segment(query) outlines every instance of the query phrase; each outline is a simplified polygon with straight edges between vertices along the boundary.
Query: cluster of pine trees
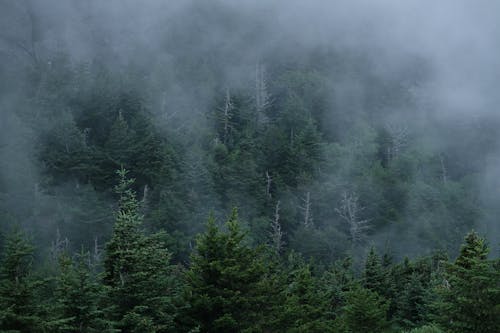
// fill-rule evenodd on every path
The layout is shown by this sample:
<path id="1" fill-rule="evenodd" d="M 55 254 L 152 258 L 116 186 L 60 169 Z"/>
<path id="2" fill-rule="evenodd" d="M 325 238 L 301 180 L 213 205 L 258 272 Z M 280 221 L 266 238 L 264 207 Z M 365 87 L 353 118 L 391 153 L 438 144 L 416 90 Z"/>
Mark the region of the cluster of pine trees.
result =
<path id="1" fill-rule="evenodd" d="M 93 254 L 84 250 L 74 254 L 64 247 L 59 248 L 53 260 L 43 265 L 34 265 L 33 246 L 21 230 L 15 230 L 5 239 L 0 271 L 0 329 L 4 332 L 297 332 L 448 332 L 452 333 L 496 332 L 500 324 L 500 260 L 488 260 L 488 248 L 484 239 L 474 232 L 468 233 L 456 259 L 450 262 L 444 253 L 395 263 L 389 254 L 379 255 L 373 247 L 367 255 L 363 267 L 354 268 L 350 256 L 326 266 L 310 261 L 293 252 L 283 256 L 276 245 L 252 247 L 242 228 L 235 208 L 224 225 L 219 225 L 213 216 L 209 217 L 205 232 L 198 235 L 189 266 L 173 264 L 164 233 L 145 233 L 140 206 L 125 169 L 121 169 L 115 190 L 119 198 L 112 235 L 102 254 Z"/>
<path id="2" fill-rule="evenodd" d="M 203 220 L 212 210 L 219 219 L 227 216 L 233 207 L 239 207 L 252 244 L 268 243 L 270 228 L 275 228 L 285 248 L 328 264 L 350 253 L 361 254 L 373 240 L 380 248 L 385 240 L 395 251 L 413 256 L 437 247 L 455 255 L 464 233 L 478 226 L 479 221 L 492 221 L 497 208 L 480 196 L 481 173 L 489 154 L 495 151 L 494 119 L 477 119 L 479 124 L 449 133 L 447 119 L 422 118 L 418 112 L 403 115 L 399 108 L 416 108 L 420 102 L 410 92 L 405 71 L 393 82 L 367 73 L 356 82 L 371 94 L 352 97 L 342 90 L 352 71 L 362 71 L 367 59 L 338 64 L 343 57 L 330 51 L 308 59 L 309 63 L 281 63 L 282 59 L 270 59 L 267 72 L 258 64 L 254 86 L 227 87 L 224 82 L 212 82 L 208 79 L 218 74 L 216 70 L 174 83 L 193 93 L 194 80 L 210 91 L 209 96 L 191 96 L 200 100 L 202 111 L 185 110 L 184 105 L 172 102 L 170 93 L 158 91 L 160 84 L 134 68 L 124 74 L 95 64 L 76 64 L 62 54 L 54 56 L 49 66 L 40 65 L 16 99 L 12 121 L 7 119 L 5 131 L 15 131 L 19 121 L 24 125 L 14 134 L 10 135 L 0 152 L 12 158 L 1 160 L 4 173 L 0 182 L 0 217 L 8 224 L 19 223 L 32 229 L 37 236 L 36 243 L 50 244 L 59 235 L 68 239 L 76 252 L 81 243 L 90 248 L 109 239 L 113 220 L 110 208 L 117 197 L 111 190 L 115 183 L 115 171 L 123 165 L 136 180 L 133 188 L 138 193 L 147 229 L 167 231 L 167 242 L 176 262 L 187 261 L 195 234 L 203 230 Z M 20 160 L 15 155 L 23 151 L 30 155 Z M 332 78 L 330 72 L 338 72 L 338 77 Z"/>
<path id="3" fill-rule="evenodd" d="M 306 46 L 282 36 L 270 44 L 265 29 L 235 7 L 197 0 L 143 34 L 154 35 L 148 46 L 99 26 L 98 7 L 77 7 L 85 27 L 94 26 L 88 45 L 64 44 L 69 24 L 59 31 L 51 6 L 33 1 L 11 1 L 0 10 L 0 21 L 8 26 L 0 36 L 0 236 L 0 332 L 236 332 L 494 332 L 499 325 L 499 263 L 497 258 L 498 218 L 496 175 L 489 167 L 500 151 L 498 136 L 499 118 L 489 111 L 465 118 L 441 107 L 432 92 L 435 74 L 431 63 L 417 55 L 405 55 L 397 62 L 377 63 L 379 50 L 333 45 Z M 493 254 L 479 234 L 490 236 Z"/>

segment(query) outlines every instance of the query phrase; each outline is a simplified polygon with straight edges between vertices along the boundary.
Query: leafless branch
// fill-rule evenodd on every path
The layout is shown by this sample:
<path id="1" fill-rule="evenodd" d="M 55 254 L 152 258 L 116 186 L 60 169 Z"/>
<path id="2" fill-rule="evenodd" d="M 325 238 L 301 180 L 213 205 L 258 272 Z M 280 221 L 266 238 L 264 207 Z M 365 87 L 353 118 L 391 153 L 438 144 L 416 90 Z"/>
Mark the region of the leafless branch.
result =
<path id="1" fill-rule="evenodd" d="M 349 230 L 352 242 L 357 243 L 363 241 L 366 236 L 366 232 L 370 229 L 370 219 L 362 219 L 360 216 L 365 207 L 360 206 L 357 195 L 354 193 L 347 193 L 347 191 L 344 191 L 338 208 L 334 209 L 344 221 L 346 221 L 349 226 Z"/>

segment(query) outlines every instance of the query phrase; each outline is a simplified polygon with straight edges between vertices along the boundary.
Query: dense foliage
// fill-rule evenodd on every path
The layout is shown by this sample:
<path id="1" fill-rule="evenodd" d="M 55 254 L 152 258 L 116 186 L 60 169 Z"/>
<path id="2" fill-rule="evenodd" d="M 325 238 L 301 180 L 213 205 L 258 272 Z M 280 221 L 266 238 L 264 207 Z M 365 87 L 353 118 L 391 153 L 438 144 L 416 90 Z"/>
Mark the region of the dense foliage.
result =
<path id="1" fill-rule="evenodd" d="M 0 332 L 333 332 L 494 333 L 500 326 L 500 263 L 498 259 L 498 190 L 486 166 L 498 155 L 498 117 L 486 111 L 468 122 L 438 109 L 440 104 L 427 95 L 433 82 L 433 67 L 418 55 L 407 55 L 396 64 L 378 63 L 372 51 L 330 44 L 307 47 L 281 36 L 270 43 L 257 23 L 231 7 L 192 1 L 143 34 L 156 33 L 155 46 L 134 44 L 125 33 L 91 33 L 92 51 L 68 48 L 58 39 L 60 27 L 44 6 L 32 1 L 5 1 L 0 14 L 0 98 L 0 257 Z M 98 26 L 99 18 L 84 12 L 91 9 L 81 6 L 84 28 Z"/>
<path id="2" fill-rule="evenodd" d="M 59 267 L 44 277 L 37 275 L 32 266 L 33 249 L 24 235 L 17 230 L 6 238 L 0 284 L 0 328 L 7 332 L 306 332 L 400 332 L 404 329 L 419 332 L 451 332 L 496 332 L 499 322 L 500 260 L 488 260 L 486 242 L 474 232 L 467 234 L 458 258 L 451 263 L 438 254 L 413 261 L 406 259 L 401 263 L 382 262 L 373 247 L 366 256 L 364 272 L 356 275 L 349 259 L 326 266 L 306 262 L 300 255 L 290 253 L 289 258 L 279 257 L 271 246 L 252 248 L 241 226 L 236 209 L 221 227 L 212 215 L 208 220 L 205 232 L 198 236 L 189 267 L 184 270 L 172 266 L 170 255 L 159 234 L 147 235 L 141 230 L 141 217 L 138 213 L 139 204 L 131 188 L 132 182 L 123 168 L 118 173 L 121 179 L 115 191 L 121 194 L 112 239 L 107 243 L 104 261 L 92 260 L 87 252 L 72 256 L 65 252 L 58 253 Z"/>

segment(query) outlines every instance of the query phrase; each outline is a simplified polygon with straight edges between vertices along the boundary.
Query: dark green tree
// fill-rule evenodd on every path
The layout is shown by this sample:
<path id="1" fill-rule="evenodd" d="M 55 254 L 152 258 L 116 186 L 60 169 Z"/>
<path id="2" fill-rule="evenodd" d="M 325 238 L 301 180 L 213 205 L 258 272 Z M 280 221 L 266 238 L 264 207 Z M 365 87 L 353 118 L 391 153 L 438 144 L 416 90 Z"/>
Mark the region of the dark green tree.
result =
<path id="1" fill-rule="evenodd" d="M 283 291 L 285 298 L 283 306 L 281 307 L 279 315 L 281 319 L 280 325 L 276 330 L 285 330 L 289 332 L 330 332 L 334 329 L 333 322 L 333 316 L 328 311 L 328 302 L 327 295 L 320 287 L 317 279 L 313 276 L 309 265 L 301 262 L 290 274 L 288 285 L 285 286 Z"/>
<path id="2" fill-rule="evenodd" d="M 198 237 L 196 249 L 192 256 L 191 266 L 186 275 L 187 288 L 186 293 L 187 300 L 190 306 L 187 313 L 193 327 L 198 327 L 201 332 L 229 332 L 260 331 L 254 327 L 260 323 L 265 305 L 263 301 L 265 295 L 262 291 L 265 268 L 259 251 L 251 248 L 245 244 L 245 235 L 240 228 L 236 208 L 226 224 L 227 232 L 221 231 L 217 226 L 213 215 L 209 218 L 206 232 Z"/>
<path id="3" fill-rule="evenodd" d="M 338 260 L 322 275 L 320 282 L 320 287 L 325 294 L 327 302 L 327 310 L 328 316 L 335 318 L 339 315 L 341 308 L 345 305 L 346 301 L 345 297 L 347 293 L 356 283 L 352 267 L 352 257 L 347 257 L 342 260 Z"/>
<path id="4" fill-rule="evenodd" d="M 403 326 L 411 328 L 421 325 L 424 321 L 427 315 L 426 300 L 426 295 L 427 291 L 421 280 L 421 276 L 414 272 L 410 277 L 404 289 L 400 291 L 399 298 L 397 304 L 397 316 L 403 325 Z"/>
<path id="5" fill-rule="evenodd" d="M 363 274 L 363 286 L 382 295 L 386 292 L 387 281 L 385 272 L 382 266 L 381 260 L 374 247 L 371 247 L 365 262 L 365 266 Z"/>
<path id="6" fill-rule="evenodd" d="M 500 308 L 499 304 L 500 294 L 500 268 L 487 258 L 489 250 L 484 239 L 479 236 L 476 232 L 472 231 L 466 236 L 458 257 L 453 264 L 446 265 L 445 280 L 438 290 L 440 298 L 435 305 L 437 312 L 435 319 L 447 332 L 460 333 L 470 332 L 481 333 L 490 333 L 497 332 L 500 325 Z"/>
<path id="7" fill-rule="evenodd" d="M 43 322 L 39 315 L 40 310 L 37 301 L 37 290 L 41 287 L 41 282 L 34 276 L 32 271 L 33 255 L 33 247 L 22 231 L 15 229 L 5 240 L 0 270 L 0 330 L 4 332 L 22 332 L 20 333 L 41 332 L 43 329 Z"/>
<path id="8" fill-rule="evenodd" d="M 57 317 L 49 323 L 53 331 L 62 332 L 74 333 L 113 332 L 113 323 L 105 320 L 105 312 L 101 308 L 101 302 L 104 295 L 104 290 L 92 274 L 89 265 L 90 260 L 89 254 L 82 251 L 77 256 L 74 261 L 68 254 L 62 254 L 59 259 L 60 273 L 56 280 L 55 299 L 55 304 L 52 315 Z"/>
<path id="9" fill-rule="evenodd" d="M 346 304 L 343 309 L 343 315 L 339 318 L 341 324 L 347 332 L 358 333 L 364 333 L 368 332 L 379 333 L 384 332 L 388 328 L 388 324 L 386 317 L 388 306 L 387 302 L 375 292 L 365 288 L 357 287 L 346 293 Z"/>
<path id="10" fill-rule="evenodd" d="M 121 169 L 118 173 L 120 181 L 115 190 L 120 196 L 119 207 L 112 237 L 107 245 L 104 266 L 104 282 L 108 289 L 108 303 L 114 306 L 113 315 L 120 329 L 124 332 L 169 332 L 174 330 L 175 302 L 177 289 L 173 277 L 173 267 L 169 265 L 170 255 L 164 244 L 164 235 L 160 233 L 148 236 L 142 231 L 142 216 L 139 211 L 139 204 L 131 187 L 133 180 L 127 178 L 127 170 Z"/>

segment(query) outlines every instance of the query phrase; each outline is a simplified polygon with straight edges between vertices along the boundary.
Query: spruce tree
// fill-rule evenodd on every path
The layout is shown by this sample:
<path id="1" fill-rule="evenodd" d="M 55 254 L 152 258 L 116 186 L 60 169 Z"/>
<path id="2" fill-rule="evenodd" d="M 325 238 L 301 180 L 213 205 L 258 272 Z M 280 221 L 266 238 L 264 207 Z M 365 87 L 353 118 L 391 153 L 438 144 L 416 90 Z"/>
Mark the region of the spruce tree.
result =
<path id="1" fill-rule="evenodd" d="M 105 312 L 101 308 L 101 303 L 103 296 L 103 288 L 98 282 L 92 274 L 89 265 L 89 254 L 82 251 L 78 254 L 76 259 L 72 259 L 68 254 L 63 254 L 59 259 L 60 273 L 56 280 L 55 301 L 55 305 L 53 310 L 55 318 L 49 323 L 52 330 L 59 332 L 84 333 L 113 332 L 114 323 L 105 320 Z"/>
<path id="2" fill-rule="evenodd" d="M 397 309 L 397 316 L 399 320 L 403 325 L 405 327 L 411 328 L 416 327 L 422 324 L 426 316 L 426 305 L 425 303 L 427 290 L 421 281 L 421 277 L 417 273 L 413 273 L 410 277 L 408 282 L 405 286 L 404 290 L 400 291 Z"/>
<path id="3" fill-rule="evenodd" d="M 341 325 L 347 332 L 356 333 L 364 333 L 368 332 L 379 333 L 383 332 L 387 329 L 388 325 L 386 317 L 388 306 L 387 302 L 375 292 L 365 288 L 358 287 L 346 293 L 347 304 L 343 307 L 343 313 L 340 319 Z"/>
<path id="4" fill-rule="evenodd" d="M 279 329 L 286 329 L 287 332 L 331 332 L 333 329 L 333 317 L 328 311 L 328 300 L 327 295 L 320 287 L 311 272 L 310 266 L 303 263 L 291 272 L 291 278 L 289 284 L 284 288 L 285 300 L 280 313 L 281 321 Z"/>
<path id="5" fill-rule="evenodd" d="M 209 218 L 206 232 L 198 237 L 196 249 L 192 256 L 191 266 L 186 275 L 187 288 L 186 293 L 188 302 L 190 306 L 187 313 L 193 327 L 198 327 L 201 332 L 214 333 L 252 331 L 260 331 L 254 328 L 261 320 L 264 309 L 262 286 L 265 272 L 265 267 L 258 251 L 245 244 L 245 235 L 240 228 L 235 208 L 231 216 L 226 224 L 227 232 L 221 231 L 217 226 L 213 215 Z"/>
<path id="6" fill-rule="evenodd" d="M 478 333 L 497 333 L 500 326 L 500 309 L 498 301 L 500 297 L 500 271 L 497 265 L 487 259 L 489 250 L 484 239 L 479 236 L 476 232 L 472 231 L 466 237 L 457 259 L 446 267 L 445 279 L 438 290 L 441 297 L 435 304 L 437 311 L 436 321 L 448 332 L 459 333 L 473 332 Z"/>
<path id="7" fill-rule="evenodd" d="M 386 276 L 384 270 L 382 266 L 381 260 L 374 247 L 371 247 L 365 262 L 365 268 L 363 274 L 363 283 L 364 287 L 371 290 L 383 295 L 387 292 L 386 288 Z"/>
<path id="8" fill-rule="evenodd" d="M 43 325 L 41 318 L 38 316 L 39 310 L 36 297 L 36 292 L 41 283 L 33 275 L 32 269 L 33 257 L 33 247 L 21 230 L 17 229 L 5 239 L 0 269 L 0 330 L 7 332 L 19 332 L 23 333 L 38 332 L 42 331 Z"/>
<path id="9" fill-rule="evenodd" d="M 115 190 L 120 196 L 119 207 L 112 237 L 107 245 L 104 266 L 104 282 L 108 289 L 108 302 L 114 306 L 114 318 L 123 332 L 169 332 L 174 331 L 174 318 L 176 310 L 174 305 L 177 293 L 177 288 L 173 278 L 173 268 L 169 265 L 170 255 L 163 242 L 165 237 L 162 233 L 146 236 L 141 229 L 143 216 L 139 213 L 139 204 L 134 193 L 130 187 L 133 183 L 133 179 L 127 179 L 127 170 L 121 169 L 118 173 L 121 179 Z"/>

